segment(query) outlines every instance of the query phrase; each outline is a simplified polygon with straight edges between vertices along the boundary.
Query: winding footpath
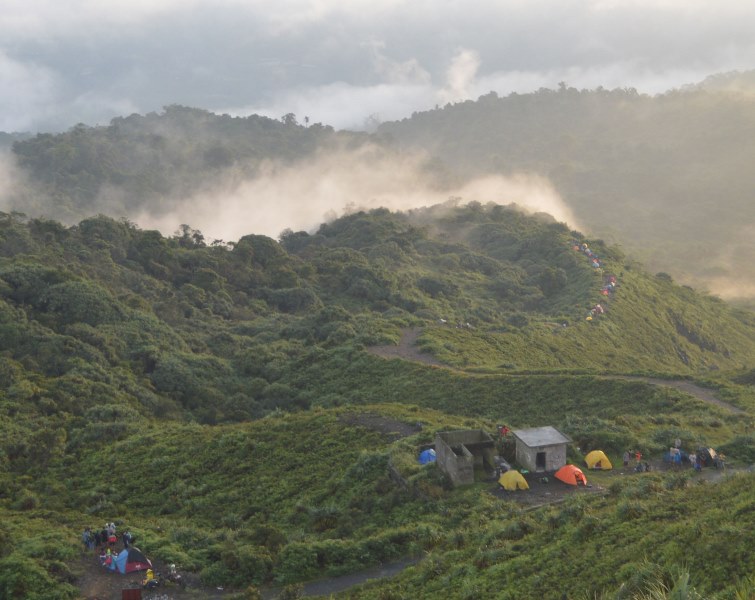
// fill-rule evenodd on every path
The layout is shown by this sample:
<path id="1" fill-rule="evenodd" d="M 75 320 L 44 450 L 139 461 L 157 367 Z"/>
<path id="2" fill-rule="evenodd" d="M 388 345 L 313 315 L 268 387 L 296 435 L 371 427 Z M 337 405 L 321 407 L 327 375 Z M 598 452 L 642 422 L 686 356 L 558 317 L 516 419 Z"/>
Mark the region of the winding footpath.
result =
<path id="1" fill-rule="evenodd" d="M 673 388 L 686 393 L 704 402 L 726 409 L 735 414 L 745 415 L 746 411 L 716 397 L 710 389 L 704 388 L 686 380 L 668 380 L 643 376 L 621 375 L 599 375 L 601 379 L 639 381 L 656 386 Z M 366 349 L 372 354 L 386 358 L 399 358 L 410 361 L 457 370 L 442 363 L 432 356 L 422 352 L 416 347 L 416 342 L 423 330 L 418 327 L 403 329 L 399 345 L 381 346 L 376 346 Z M 519 375 L 512 373 L 506 376 L 520 377 L 533 375 Z"/>

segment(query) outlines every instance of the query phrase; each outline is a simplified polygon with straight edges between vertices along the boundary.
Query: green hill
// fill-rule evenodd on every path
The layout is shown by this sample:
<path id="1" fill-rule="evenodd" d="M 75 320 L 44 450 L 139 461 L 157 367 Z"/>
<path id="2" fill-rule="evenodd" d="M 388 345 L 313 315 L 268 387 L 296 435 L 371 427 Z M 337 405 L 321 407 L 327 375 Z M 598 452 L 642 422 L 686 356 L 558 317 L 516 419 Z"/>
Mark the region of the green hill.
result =
<path id="1" fill-rule="evenodd" d="M 171 238 L 102 216 L 68 227 L 53 221 L 3 213 L 0 230 L 0 598 L 77 598 L 79 534 L 84 526 L 115 519 L 136 532 L 142 549 L 159 561 L 173 561 L 208 585 L 238 588 L 272 582 L 288 583 L 347 572 L 418 552 L 429 556 L 394 582 L 374 583 L 352 597 L 424 597 L 446 587 L 452 597 L 531 597 L 548 595 L 555 574 L 581 557 L 601 555 L 609 567 L 562 578 L 567 593 L 610 590 L 642 573 L 688 565 L 697 589 L 729 598 L 748 575 L 753 545 L 736 528 L 751 521 L 752 478 L 743 468 L 755 461 L 752 418 L 755 408 L 751 367 L 755 355 L 754 316 L 672 282 L 668 276 L 650 276 L 617 249 L 577 233 L 543 215 L 526 215 L 514 207 L 472 204 L 401 213 L 359 212 L 321 226 L 315 233 L 285 231 L 279 241 L 251 234 L 233 243 L 208 245 L 200 232 L 187 227 Z M 740 475 L 719 483 L 688 486 L 685 474 L 603 479 L 605 494 L 579 496 L 530 512 L 490 494 L 490 482 L 454 490 L 435 467 L 419 468 L 415 455 L 438 431 L 471 427 L 492 431 L 501 421 L 515 427 L 551 424 L 562 429 L 581 451 L 602 447 L 616 460 L 628 446 L 658 458 L 674 438 L 723 450 Z M 651 374 L 703 381 L 742 413 L 701 401 L 680 391 L 621 376 Z M 447 367 L 376 357 L 373 346 L 397 344 L 408 328 L 420 328 L 419 348 Z M 691 539 L 716 551 L 681 555 Z M 619 535 L 627 544 L 608 544 Z"/>
<path id="2" fill-rule="evenodd" d="M 53 215 L 70 223 L 100 212 L 117 215 L 134 215 L 147 208 L 157 214 L 169 213 L 189 195 L 199 190 L 207 190 L 220 181 L 239 181 L 257 176 L 265 163 L 274 160 L 282 164 L 289 164 L 341 143 L 347 144 L 365 136 L 359 134 L 335 133 L 332 127 L 316 123 L 306 127 L 298 124 L 293 114 L 280 121 L 255 115 L 244 118 L 213 114 L 204 110 L 174 105 L 166 107 L 162 113 L 137 114 L 113 119 L 108 126 L 90 127 L 80 124 L 61 134 L 43 134 L 17 139 L 13 144 L 13 154 L 30 184 L 17 190 L 9 203 L 33 216 Z"/>
<path id="3" fill-rule="evenodd" d="M 69 132 L 16 139 L 12 152 L 27 184 L 11 193 L 6 205 L 34 216 L 46 215 L 72 223 L 96 213 L 131 216 L 147 211 L 156 216 L 186 211 L 187 200 L 196 194 L 229 189 L 265 174 L 269 164 L 293 166 L 339 149 L 339 160 L 365 160 L 355 151 L 369 142 L 403 164 L 407 156 L 424 155 L 421 170 L 431 174 L 434 189 L 452 190 L 468 180 L 487 175 L 537 174 L 550 181 L 584 231 L 622 246 L 654 272 L 670 272 L 679 280 L 730 298 L 750 298 L 755 252 L 751 236 L 753 174 L 750 166 L 754 159 L 752 72 L 719 75 L 699 84 L 652 97 L 630 89 L 579 90 L 562 83 L 558 89 L 499 97 L 492 92 L 477 99 L 413 114 L 410 118 L 382 124 L 374 135 L 341 131 L 319 124 L 301 126 L 291 114 L 278 121 L 254 115 L 242 119 L 181 106 L 167 106 L 163 112 L 117 118 L 105 127 L 74 126 Z"/>
<path id="4" fill-rule="evenodd" d="M 711 78 L 701 85 L 654 96 L 639 94 L 633 89 L 578 90 L 563 83 L 557 90 L 542 89 L 534 93 L 499 97 L 492 92 L 477 99 L 414 114 L 408 119 L 382 124 L 377 133 L 398 149 L 422 149 L 459 177 L 499 174 L 534 173 L 548 177 L 584 229 L 621 245 L 655 271 L 671 272 L 681 280 L 735 297 L 753 296 L 747 282 L 752 280 L 755 251 L 748 225 L 753 220 L 752 205 L 753 173 L 749 166 L 755 154 L 752 135 L 754 97 L 751 92 L 752 72 Z"/>

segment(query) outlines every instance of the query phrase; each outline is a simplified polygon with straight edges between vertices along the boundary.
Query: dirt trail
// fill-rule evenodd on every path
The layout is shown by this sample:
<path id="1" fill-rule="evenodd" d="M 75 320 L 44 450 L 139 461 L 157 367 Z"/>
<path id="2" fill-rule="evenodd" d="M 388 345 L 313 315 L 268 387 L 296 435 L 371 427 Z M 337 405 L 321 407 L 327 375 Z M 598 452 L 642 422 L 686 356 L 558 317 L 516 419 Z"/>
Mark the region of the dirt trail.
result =
<path id="1" fill-rule="evenodd" d="M 436 366 L 446 366 L 431 355 L 422 352 L 416 346 L 416 342 L 423 329 L 418 327 L 402 329 L 401 334 L 399 345 L 392 345 L 374 346 L 367 349 L 368 352 L 384 358 L 399 358 L 415 362 Z"/>
<path id="2" fill-rule="evenodd" d="M 727 409 L 736 414 L 746 414 L 745 410 L 739 408 L 716 397 L 710 389 L 704 388 L 685 380 L 667 380 L 656 378 L 637 376 L 620 376 L 605 376 L 609 379 L 635 380 L 644 382 L 653 385 L 674 388 L 689 394 L 702 401 Z"/>
<path id="3" fill-rule="evenodd" d="M 436 366 L 443 366 L 450 369 L 457 370 L 442 363 L 432 356 L 422 352 L 415 345 L 422 331 L 419 327 L 402 329 L 401 339 L 397 346 L 376 346 L 368 348 L 368 352 L 384 358 L 399 358 L 410 361 Z M 744 410 L 717 398 L 710 389 L 706 389 L 686 380 L 666 380 L 652 377 L 623 375 L 602 375 L 600 378 L 633 381 L 640 381 L 653 385 L 665 387 L 671 387 L 683 391 L 704 402 L 724 408 L 736 414 L 747 414 Z M 509 376 L 520 376 L 512 372 Z"/>
<path id="4" fill-rule="evenodd" d="M 141 582 L 146 573 L 140 572 L 124 575 L 106 570 L 100 565 L 95 552 L 87 552 L 82 554 L 78 568 L 80 574 L 76 584 L 79 589 L 81 598 L 85 600 L 121 600 L 123 590 L 141 588 Z M 229 592 L 224 590 L 201 585 L 197 576 L 189 573 L 183 573 L 187 583 L 184 589 L 170 583 L 166 583 L 153 591 L 143 590 L 142 600 L 220 600 L 228 596 Z M 167 566 L 155 561 L 153 563 L 155 572 L 167 572 Z"/>
<path id="5" fill-rule="evenodd" d="M 408 567 L 419 562 L 419 558 L 409 557 L 390 563 L 373 567 L 365 570 L 341 576 L 322 579 L 304 584 L 303 595 L 307 597 L 322 597 L 337 593 L 374 579 L 384 579 L 392 577 L 398 574 Z M 272 588 L 262 590 L 263 600 L 274 600 L 281 590 Z"/>

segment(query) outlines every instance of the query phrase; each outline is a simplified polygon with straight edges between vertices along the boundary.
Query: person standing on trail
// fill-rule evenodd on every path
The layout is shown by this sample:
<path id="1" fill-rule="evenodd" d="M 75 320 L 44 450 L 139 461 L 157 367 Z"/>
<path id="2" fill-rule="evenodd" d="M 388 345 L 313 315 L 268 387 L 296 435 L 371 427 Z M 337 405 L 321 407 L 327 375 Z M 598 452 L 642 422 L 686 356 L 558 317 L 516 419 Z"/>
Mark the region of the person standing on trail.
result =
<path id="1" fill-rule="evenodd" d="M 82 542 L 84 546 L 85 551 L 91 549 L 92 538 L 91 527 L 86 527 L 82 535 Z"/>
<path id="2" fill-rule="evenodd" d="M 636 451 L 635 452 L 635 459 L 637 464 L 639 464 L 641 461 L 642 457 L 642 453 L 638 450 Z"/>

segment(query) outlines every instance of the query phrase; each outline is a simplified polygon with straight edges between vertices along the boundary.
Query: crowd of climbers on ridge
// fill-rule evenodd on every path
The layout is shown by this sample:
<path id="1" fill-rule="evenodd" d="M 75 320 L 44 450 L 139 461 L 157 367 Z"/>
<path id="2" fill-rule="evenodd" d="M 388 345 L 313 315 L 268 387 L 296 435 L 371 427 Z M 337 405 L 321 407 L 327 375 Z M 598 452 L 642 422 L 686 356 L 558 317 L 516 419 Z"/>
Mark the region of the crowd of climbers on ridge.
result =
<path id="1" fill-rule="evenodd" d="M 572 239 L 571 246 L 573 250 L 584 254 L 590 262 L 591 266 L 599 272 L 603 272 L 603 263 L 598 255 L 591 250 L 586 242 L 579 243 L 578 241 Z M 600 293 L 607 301 L 615 291 L 618 286 L 618 281 L 616 275 L 603 273 L 603 283 Z M 606 313 L 606 307 L 600 303 L 596 303 L 590 310 L 586 317 L 586 321 L 590 321 Z"/>

